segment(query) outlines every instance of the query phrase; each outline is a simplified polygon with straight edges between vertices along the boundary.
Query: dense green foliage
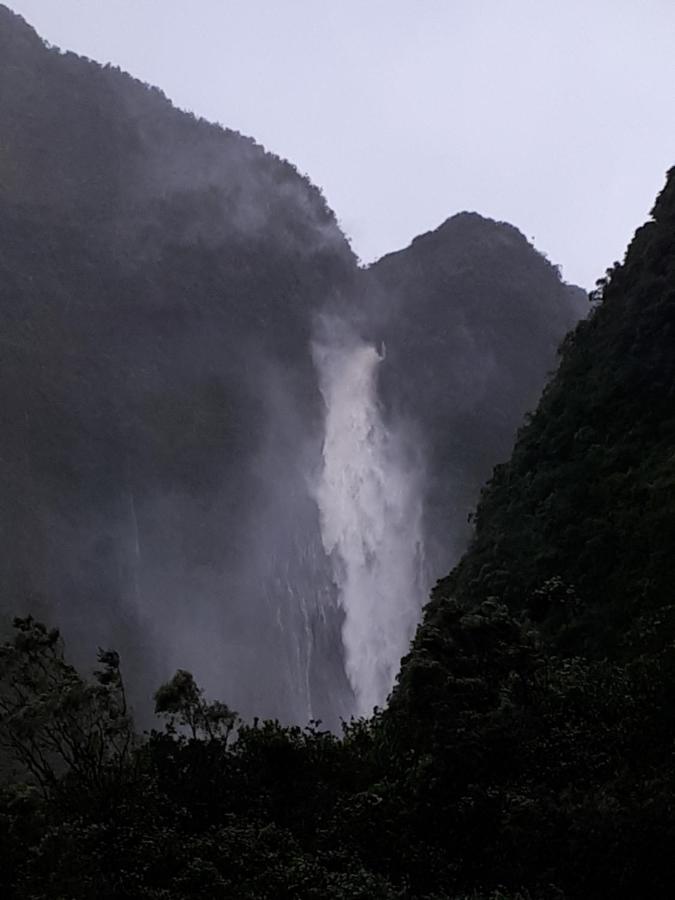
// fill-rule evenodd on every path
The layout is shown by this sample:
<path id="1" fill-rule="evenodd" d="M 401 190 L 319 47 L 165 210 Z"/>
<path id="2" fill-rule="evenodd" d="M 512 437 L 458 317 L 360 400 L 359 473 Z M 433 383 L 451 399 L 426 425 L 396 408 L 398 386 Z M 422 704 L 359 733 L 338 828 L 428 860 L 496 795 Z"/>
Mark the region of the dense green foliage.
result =
<path id="1" fill-rule="evenodd" d="M 675 332 L 675 175 L 673 171 L 654 208 L 653 219 L 638 230 L 622 264 L 616 263 L 594 294 L 593 314 L 573 331 L 563 343 L 559 370 L 546 389 L 535 414 L 521 430 L 510 462 L 497 468 L 482 495 L 475 517 L 475 536 L 469 553 L 448 580 L 438 586 L 435 603 L 442 604 L 446 596 L 457 596 L 469 604 L 495 594 L 514 610 L 527 610 L 566 651 L 631 656 L 652 647 L 658 650 L 674 638 L 672 545 L 675 538 L 675 480 L 672 460 L 675 443 L 675 358 L 672 351 Z"/>
<path id="2" fill-rule="evenodd" d="M 673 469 L 675 373 L 672 334 L 675 311 L 675 169 L 654 207 L 652 220 L 638 230 L 622 264 L 615 263 L 592 296 L 594 311 L 563 343 L 559 368 L 535 412 L 520 433 L 510 462 L 497 467 L 477 506 L 473 543 L 456 569 L 436 586 L 385 717 L 415 755 L 424 754 L 445 798 L 452 795 L 442 778 L 445 771 L 466 794 L 490 784 L 495 807 L 482 810 L 473 840 L 487 842 L 494 827 L 494 857 L 504 853 L 504 865 L 525 884 L 544 874 L 573 897 L 656 896 L 669 892 L 668 847 L 673 838 L 673 780 L 675 623 L 672 613 L 674 504 Z M 474 724 L 491 709 L 497 729 L 488 733 Z M 474 634 L 457 633 L 458 617 Z M 475 773 L 480 759 L 486 759 L 482 776 Z M 488 871 L 484 857 L 475 876 Z M 504 730 L 503 714 L 512 717 Z"/>
<path id="3" fill-rule="evenodd" d="M 667 896 L 670 884 L 668 849 L 675 837 L 673 820 L 675 661 L 673 650 L 626 665 L 549 656 L 533 629 L 511 617 L 504 607 L 488 601 L 470 613 L 448 603 L 435 631 L 420 636 L 390 708 L 371 721 L 349 724 L 341 739 L 312 725 L 303 730 L 270 722 L 239 725 L 235 740 L 229 735 L 230 713 L 216 704 L 215 719 L 226 724 L 223 732 L 209 724 L 210 708 L 184 674 L 158 693 L 158 708 L 168 707 L 189 727 L 148 734 L 122 759 L 115 751 L 95 758 L 87 772 L 71 767 L 39 793 L 25 777 L 4 789 L 0 802 L 0 846 L 7 865 L 1 873 L 4 895 L 20 898 L 67 897 L 418 898 L 503 897 L 583 898 Z M 69 692 L 70 676 L 64 676 L 69 715 L 64 721 L 58 693 L 27 681 L 28 708 L 40 708 L 40 717 L 25 724 L 3 717 L 1 731 L 19 746 L 60 728 L 66 742 L 80 733 L 79 717 L 89 715 L 86 697 Z M 195 701 L 204 716 L 193 733 Z M 18 637 L 10 647 L 14 655 L 26 652 Z M 101 721 L 109 721 L 110 706 L 101 704 Z M 7 690 L 6 669 L 0 672 L 0 692 Z M 35 652 L 23 665 L 40 665 Z"/>

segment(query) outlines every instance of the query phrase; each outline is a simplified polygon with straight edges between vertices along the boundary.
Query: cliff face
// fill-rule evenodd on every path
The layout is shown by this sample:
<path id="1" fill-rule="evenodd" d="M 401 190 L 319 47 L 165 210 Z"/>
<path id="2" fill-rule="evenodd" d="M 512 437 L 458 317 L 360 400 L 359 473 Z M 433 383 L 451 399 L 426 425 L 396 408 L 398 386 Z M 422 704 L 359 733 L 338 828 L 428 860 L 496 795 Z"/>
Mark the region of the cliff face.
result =
<path id="1" fill-rule="evenodd" d="M 562 338 L 588 310 L 587 296 L 579 289 L 562 283 L 558 269 L 536 250 L 515 227 L 484 218 L 476 213 L 463 213 L 450 218 L 436 230 L 416 238 L 408 248 L 380 259 L 366 274 L 377 312 L 381 317 L 379 332 L 388 352 L 383 371 L 383 391 L 386 404 L 409 422 L 423 446 L 427 477 L 427 543 L 433 575 L 438 576 L 458 560 L 470 534 L 467 518 L 474 506 L 479 490 L 496 462 L 509 458 L 517 428 L 526 413 L 535 407 Z"/>
<path id="2" fill-rule="evenodd" d="M 306 457 L 320 436 L 321 410 L 309 348 L 313 312 L 347 289 L 357 271 L 352 253 L 318 190 L 286 163 L 246 138 L 175 110 L 161 93 L 113 69 L 47 48 L 25 23 L 2 6 L 0 14 L 0 308 L 3 343 L 0 531 L 5 552 L 0 573 L 4 609 L 33 612 L 61 623 L 73 646 L 113 644 L 121 649 L 132 672 L 154 684 L 178 665 L 193 666 L 211 689 L 225 684 L 241 709 L 262 703 L 261 713 L 308 718 L 308 698 L 296 699 L 308 662 L 294 635 L 305 627 L 293 602 L 276 586 L 280 567 L 296 565 L 293 546 L 317 534 L 316 514 L 304 499 Z M 295 531 L 277 526 L 291 517 Z M 332 680 L 339 682 L 338 650 Z"/>
<path id="3" fill-rule="evenodd" d="M 432 579 L 454 562 L 468 539 L 464 520 L 490 467 L 507 456 L 518 419 L 535 403 L 559 341 L 578 315 L 577 296 L 516 229 L 469 214 L 458 215 L 405 249 L 361 271 L 320 192 L 293 168 L 248 138 L 177 111 L 159 91 L 111 68 L 47 47 L 24 21 L 0 6 L 0 321 L 2 348 L 0 459 L 1 608 L 7 613 L 32 613 L 61 626 L 72 649 L 113 644 L 121 651 L 129 680 L 145 695 L 178 666 L 193 669 L 200 683 L 243 712 L 301 721 L 314 717 L 333 725 L 351 710 L 340 639 L 342 619 L 330 564 L 321 542 L 316 505 L 307 484 L 321 463 L 323 406 L 310 349 L 317 317 L 327 314 L 386 349 L 379 386 L 386 419 L 404 425 L 423 470 L 428 577 Z"/>

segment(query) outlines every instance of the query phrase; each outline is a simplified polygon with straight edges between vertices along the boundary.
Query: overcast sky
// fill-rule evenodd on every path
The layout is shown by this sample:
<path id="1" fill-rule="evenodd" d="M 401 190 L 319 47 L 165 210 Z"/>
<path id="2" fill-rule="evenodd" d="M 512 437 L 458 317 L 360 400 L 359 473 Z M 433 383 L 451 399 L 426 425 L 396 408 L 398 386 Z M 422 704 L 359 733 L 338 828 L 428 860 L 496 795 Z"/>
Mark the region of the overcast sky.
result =
<path id="1" fill-rule="evenodd" d="M 321 186 L 362 260 L 367 261 L 408 244 L 415 235 L 435 227 L 455 212 L 468 209 L 515 224 L 562 269 L 565 279 L 589 287 L 622 252 L 636 227 L 645 219 L 669 167 L 675 164 L 675 0 L 150 0 L 4 0 L 50 42 L 105 63 L 109 61 L 161 88 L 177 105 L 252 136 L 270 150 L 291 160 Z"/>

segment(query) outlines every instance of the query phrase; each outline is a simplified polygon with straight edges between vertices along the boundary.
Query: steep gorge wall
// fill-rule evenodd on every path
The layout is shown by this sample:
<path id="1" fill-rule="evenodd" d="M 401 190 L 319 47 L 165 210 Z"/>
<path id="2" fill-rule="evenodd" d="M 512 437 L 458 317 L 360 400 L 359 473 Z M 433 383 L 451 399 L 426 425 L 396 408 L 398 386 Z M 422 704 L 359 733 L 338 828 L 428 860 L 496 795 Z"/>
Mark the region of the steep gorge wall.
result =
<path id="1" fill-rule="evenodd" d="M 384 699 L 428 588 L 466 542 L 465 518 L 491 465 L 507 455 L 517 422 L 537 398 L 558 342 L 578 315 L 578 295 L 514 228 L 473 215 L 458 216 L 366 270 L 360 269 L 321 193 L 294 169 L 247 138 L 180 112 L 159 92 L 113 69 L 47 47 L 23 21 L 0 6 L 0 324 L 2 331 L 0 515 L 2 609 L 7 613 L 30 611 L 60 626 L 79 660 L 99 644 L 117 646 L 141 701 L 178 666 L 192 669 L 202 685 L 245 713 L 330 723 Z M 328 498 L 353 504 L 341 517 L 365 533 L 336 539 L 325 510 Z M 329 340 L 343 377 L 328 383 L 311 347 Z M 338 346 L 321 323 L 336 320 L 351 342 Z M 360 394 L 348 377 L 356 360 L 363 376 Z M 362 412 L 364 430 L 349 430 Z M 350 570 L 356 547 L 364 560 Z"/>

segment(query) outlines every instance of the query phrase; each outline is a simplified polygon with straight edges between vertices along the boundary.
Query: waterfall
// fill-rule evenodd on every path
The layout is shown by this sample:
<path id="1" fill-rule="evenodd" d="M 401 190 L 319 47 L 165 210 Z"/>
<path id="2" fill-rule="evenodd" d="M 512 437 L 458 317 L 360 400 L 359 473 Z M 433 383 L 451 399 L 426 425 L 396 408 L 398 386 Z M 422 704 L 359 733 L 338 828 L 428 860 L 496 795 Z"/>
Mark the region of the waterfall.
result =
<path id="1" fill-rule="evenodd" d="M 377 369 L 383 358 L 372 345 L 356 340 L 342 341 L 314 345 L 314 356 L 325 406 L 325 428 L 321 470 L 313 493 L 319 508 L 322 541 L 330 560 L 341 606 L 344 612 L 343 639 L 347 675 L 356 697 L 357 714 L 366 715 L 386 700 L 417 623 L 423 591 L 421 580 L 422 530 L 421 488 L 419 470 L 411 464 L 411 454 L 402 429 L 385 423 L 377 396 Z"/>

